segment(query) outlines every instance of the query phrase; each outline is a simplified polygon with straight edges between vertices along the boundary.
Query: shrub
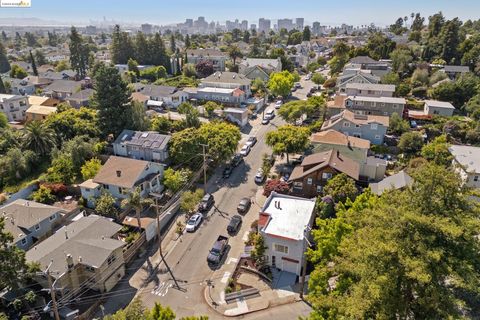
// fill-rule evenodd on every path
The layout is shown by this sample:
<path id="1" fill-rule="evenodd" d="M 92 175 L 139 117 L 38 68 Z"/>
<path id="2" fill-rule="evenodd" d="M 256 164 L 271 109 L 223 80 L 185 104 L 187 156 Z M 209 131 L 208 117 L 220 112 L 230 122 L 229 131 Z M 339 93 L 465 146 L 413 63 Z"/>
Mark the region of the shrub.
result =
<path id="1" fill-rule="evenodd" d="M 39 189 L 32 194 L 32 199 L 37 202 L 45 204 L 51 204 L 55 202 L 56 198 L 52 193 L 50 189 L 45 186 L 41 185 Z"/>
<path id="2" fill-rule="evenodd" d="M 66 185 L 62 183 L 44 183 L 42 185 L 49 189 L 53 195 L 55 195 L 59 197 L 63 197 L 67 195 L 68 193 L 68 189 Z"/>

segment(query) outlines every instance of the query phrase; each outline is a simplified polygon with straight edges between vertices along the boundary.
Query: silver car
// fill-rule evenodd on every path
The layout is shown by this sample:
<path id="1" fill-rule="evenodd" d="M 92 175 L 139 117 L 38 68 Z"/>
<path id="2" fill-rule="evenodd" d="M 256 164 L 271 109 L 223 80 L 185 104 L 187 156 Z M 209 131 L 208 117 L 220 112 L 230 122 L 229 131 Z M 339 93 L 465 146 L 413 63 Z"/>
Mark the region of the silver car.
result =
<path id="1" fill-rule="evenodd" d="M 199 213 L 195 213 L 197 214 L 192 215 L 188 221 L 185 228 L 187 232 L 194 232 L 198 228 L 201 223 L 203 219 L 203 215 Z"/>

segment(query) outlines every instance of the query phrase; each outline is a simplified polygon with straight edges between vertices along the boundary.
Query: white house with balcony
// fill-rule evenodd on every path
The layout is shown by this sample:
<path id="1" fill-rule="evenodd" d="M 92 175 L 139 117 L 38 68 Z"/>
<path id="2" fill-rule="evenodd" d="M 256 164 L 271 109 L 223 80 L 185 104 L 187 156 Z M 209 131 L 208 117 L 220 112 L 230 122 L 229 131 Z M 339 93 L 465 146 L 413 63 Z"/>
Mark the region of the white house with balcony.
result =
<path id="1" fill-rule="evenodd" d="M 476 188 L 480 188 L 480 147 L 467 146 L 461 145 L 453 145 L 448 148 L 453 157 L 453 166 L 460 175 L 465 183 L 469 187 Z"/>
<path id="2" fill-rule="evenodd" d="M 308 234 L 314 218 L 315 199 L 308 199 L 272 192 L 266 201 L 259 214 L 259 221 L 258 226 L 266 247 L 265 255 L 268 265 L 297 275 L 301 275 L 305 257 L 305 252 L 309 243 Z"/>
<path id="3" fill-rule="evenodd" d="M 29 107 L 28 97 L 26 96 L 18 95 L 0 94 L 0 111 L 6 115 L 9 122 L 21 122 L 25 120 L 26 115 L 26 111 Z"/>

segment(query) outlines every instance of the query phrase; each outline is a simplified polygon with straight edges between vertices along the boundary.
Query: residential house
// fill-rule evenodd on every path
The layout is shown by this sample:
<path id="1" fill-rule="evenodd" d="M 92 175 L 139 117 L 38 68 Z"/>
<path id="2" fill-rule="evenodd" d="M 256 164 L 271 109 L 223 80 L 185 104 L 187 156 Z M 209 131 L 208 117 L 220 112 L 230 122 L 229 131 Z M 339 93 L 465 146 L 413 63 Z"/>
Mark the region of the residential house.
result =
<path id="1" fill-rule="evenodd" d="M 245 75 L 249 79 L 254 80 L 258 78 L 266 82 L 268 81 L 271 73 L 275 72 L 279 72 L 282 70 L 282 66 L 280 58 L 274 59 L 263 59 L 251 58 L 247 58 L 239 64 L 239 73 Z"/>
<path id="2" fill-rule="evenodd" d="M 376 97 L 392 97 L 395 91 L 395 85 L 383 84 L 361 83 L 347 83 L 345 89 L 346 87 L 346 94 L 349 96 L 355 96 Z"/>
<path id="3" fill-rule="evenodd" d="M 29 107 L 28 97 L 20 95 L 0 94 L 0 111 L 6 115 L 9 122 L 20 122 L 25 121 L 26 111 Z"/>
<path id="4" fill-rule="evenodd" d="M 446 117 L 452 116 L 455 109 L 455 108 L 451 103 L 442 101 L 432 100 L 426 100 L 424 106 L 424 114 L 434 116 L 432 115 L 448 116 Z"/>
<path id="5" fill-rule="evenodd" d="M 455 79 L 459 76 L 470 72 L 470 70 L 468 66 L 452 65 L 446 65 L 439 71 L 446 73 L 450 79 L 454 80 Z"/>
<path id="6" fill-rule="evenodd" d="M 24 61 L 15 61 L 11 63 L 11 66 L 16 65 L 23 69 L 25 71 L 29 74 L 31 74 L 33 73 L 32 64 Z"/>
<path id="7" fill-rule="evenodd" d="M 45 86 L 44 93 L 45 95 L 59 100 L 64 101 L 75 93 L 80 91 L 82 87 L 82 83 L 78 81 L 68 80 L 55 80 L 55 81 L 46 87 Z"/>
<path id="8" fill-rule="evenodd" d="M 455 169 L 460 175 L 468 187 L 476 188 L 480 188 L 480 147 L 467 146 L 461 145 L 453 145 L 448 148 L 453 157 L 454 158 L 452 162 Z"/>
<path id="9" fill-rule="evenodd" d="M 344 66 L 344 72 L 350 70 L 369 70 L 373 76 L 381 77 L 392 70 L 389 62 L 384 60 L 377 61 L 367 56 L 358 56 L 349 60 L 349 62 Z"/>
<path id="10" fill-rule="evenodd" d="M 260 210 L 258 223 L 259 233 L 262 235 L 266 249 L 265 252 L 265 257 L 267 264 L 273 268 L 277 268 L 285 272 L 289 272 L 299 276 L 302 274 L 303 267 L 306 258 L 304 254 L 308 247 L 309 240 L 308 231 L 311 226 L 315 217 L 315 199 L 306 199 L 288 195 L 279 194 L 272 192 Z"/>
<path id="11" fill-rule="evenodd" d="M 360 167 L 359 163 L 343 155 L 338 150 L 332 149 L 328 151 L 321 152 L 306 156 L 303 160 L 302 163 L 294 168 L 288 180 L 288 181 L 292 186 L 291 193 L 307 198 L 316 197 L 319 193 L 323 192 L 323 189 L 329 179 L 339 173 L 343 173 L 355 180 L 358 181 L 360 176 Z"/>
<path id="12" fill-rule="evenodd" d="M 324 122 L 321 129 L 322 131 L 330 129 L 334 129 L 347 135 L 365 139 L 370 141 L 373 144 L 379 145 L 383 144 L 385 134 L 386 134 L 389 124 L 389 117 L 385 116 L 366 115 L 355 114 L 349 110 L 345 110 L 334 116 Z"/>
<path id="13" fill-rule="evenodd" d="M 7 81 L 10 82 L 11 89 L 11 93 L 15 95 L 30 95 L 35 94 L 36 89 L 35 84 L 24 79 L 18 79 L 12 78 Z"/>
<path id="14" fill-rule="evenodd" d="M 371 183 L 369 186 L 373 194 L 380 195 L 387 190 L 395 190 L 402 189 L 409 186 L 413 183 L 413 179 L 403 170 L 393 175 L 388 177 L 377 183 Z"/>
<path id="15" fill-rule="evenodd" d="M 48 97 L 32 95 L 31 94 L 28 98 L 29 105 L 52 106 L 50 107 L 57 106 L 60 102 L 59 100 Z"/>
<path id="16" fill-rule="evenodd" d="M 404 109 L 407 101 L 403 98 L 385 97 L 352 96 L 348 96 L 345 100 L 345 108 L 357 114 L 391 116 L 394 112 L 401 116 L 403 116 Z"/>
<path id="17" fill-rule="evenodd" d="M 202 61 L 208 61 L 212 62 L 214 71 L 225 71 L 225 63 L 227 59 L 227 54 L 219 50 L 213 49 L 205 49 L 199 48 L 201 49 L 187 49 L 186 54 L 187 63 L 197 64 Z"/>
<path id="18" fill-rule="evenodd" d="M 53 80 L 51 80 L 37 76 L 30 75 L 21 80 L 24 80 L 34 85 L 35 87 L 35 89 L 42 89 L 44 88 L 53 82 Z"/>
<path id="19" fill-rule="evenodd" d="M 125 274 L 125 266 L 123 252 L 124 242 L 120 240 L 117 234 L 123 227 L 101 216 L 92 215 L 78 219 L 69 225 L 63 227 L 47 239 L 31 248 L 26 254 L 26 261 L 40 263 L 40 269 L 44 270 L 49 267 L 50 274 L 54 281 L 58 299 L 67 294 L 71 299 L 81 292 L 92 290 L 103 293 L 108 292 L 120 281 Z M 50 281 L 43 275 L 34 277 L 44 288 L 49 288 Z"/>
<path id="20" fill-rule="evenodd" d="M 46 106 L 38 105 L 32 105 L 27 109 L 26 114 L 26 121 L 42 121 L 46 119 L 49 115 L 56 112 L 57 111 L 57 107 Z"/>
<path id="21" fill-rule="evenodd" d="M 129 71 L 128 66 L 128 64 L 116 64 L 115 66 L 121 75 L 122 74 L 126 72 Z M 154 67 L 156 66 L 152 65 L 138 65 L 137 68 L 140 71 L 142 71 L 149 68 Z"/>
<path id="22" fill-rule="evenodd" d="M 156 85 L 150 84 L 135 83 L 133 87 L 135 92 L 140 93 L 149 98 L 146 103 L 146 107 L 157 107 L 161 106 L 172 107 L 176 108 L 182 103 L 188 101 L 188 94 L 182 90 L 178 90 L 178 88 L 171 86 Z"/>
<path id="23" fill-rule="evenodd" d="M 89 106 L 94 93 L 94 89 L 89 88 L 85 88 L 87 89 L 84 89 L 74 93 L 66 98 L 66 101 L 74 108 L 75 108 L 79 109 L 80 107 Z"/>
<path id="24" fill-rule="evenodd" d="M 39 74 L 39 77 L 54 82 L 52 81 L 61 80 L 75 80 L 77 76 L 76 72 L 72 70 L 64 70 L 58 72 L 52 71 L 48 71 L 41 74 Z"/>
<path id="25" fill-rule="evenodd" d="M 162 182 L 164 166 L 158 163 L 115 156 L 110 156 L 109 158 L 93 179 L 89 179 L 79 185 L 81 190 L 82 197 L 87 200 L 88 207 L 94 207 L 95 203 L 95 199 L 99 197 L 103 191 L 110 193 L 116 199 L 118 204 L 137 188 L 139 188 L 142 197 L 146 196 L 150 193 L 161 193 L 163 190 Z"/>
<path id="26" fill-rule="evenodd" d="M 241 127 L 245 127 L 248 123 L 248 112 L 249 112 L 247 108 L 226 108 L 223 110 L 223 114 L 227 120 L 236 124 Z"/>
<path id="27" fill-rule="evenodd" d="M 123 130 L 122 132 L 113 143 L 113 148 L 115 156 L 120 156 L 142 160 L 160 162 L 166 162 L 168 158 L 168 144 L 171 138 L 171 135 L 165 135 L 155 132 L 147 132 L 127 130 Z"/>
<path id="28" fill-rule="evenodd" d="M 331 117 L 340 113 L 346 109 L 345 106 L 345 100 L 349 97 L 344 94 L 336 94 L 333 100 L 329 101 L 327 101 L 326 106 L 326 112 L 328 117 Z"/>
<path id="29" fill-rule="evenodd" d="M 60 223 L 64 214 L 67 213 L 62 209 L 57 207 L 26 200 L 18 199 L 0 208 L 1 216 L 4 220 L 4 229 L 13 236 L 13 243 L 19 248 L 23 250 L 28 250 L 34 244 L 50 235 Z"/>
<path id="30" fill-rule="evenodd" d="M 355 161 L 362 163 L 366 161 L 371 144 L 369 140 L 346 135 L 336 130 L 329 129 L 327 130 L 313 133 L 310 138 L 313 153 L 325 152 L 334 149 L 338 150 L 342 154 Z"/>
<path id="31" fill-rule="evenodd" d="M 380 77 L 371 74 L 371 72 L 367 70 L 357 70 L 347 73 L 345 72 L 337 77 L 336 86 L 339 92 L 346 92 L 346 85 L 349 83 L 363 83 L 378 84 L 380 81 Z"/>

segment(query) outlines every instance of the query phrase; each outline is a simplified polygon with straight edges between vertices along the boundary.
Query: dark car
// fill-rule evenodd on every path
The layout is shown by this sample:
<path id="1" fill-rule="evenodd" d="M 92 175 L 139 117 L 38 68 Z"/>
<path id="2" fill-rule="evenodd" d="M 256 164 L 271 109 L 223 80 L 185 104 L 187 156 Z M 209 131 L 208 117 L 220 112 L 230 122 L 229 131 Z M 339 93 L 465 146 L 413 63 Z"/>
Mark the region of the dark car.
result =
<path id="1" fill-rule="evenodd" d="M 220 235 L 215 242 L 208 254 L 207 259 L 208 264 L 213 265 L 218 265 L 222 259 L 223 256 L 227 250 L 228 244 L 228 238 L 224 236 Z"/>
<path id="2" fill-rule="evenodd" d="M 242 198 L 239 203 L 237 207 L 237 209 L 238 213 L 242 214 L 247 213 L 251 205 L 251 201 L 250 198 Z"/>
<path id="3" fill-rule="evenodd" d="M 203 212 L 205 212 L 209 210 L 213 205 L 215 201 L 213 195 L 209 194 L 206 194 L 202 199 L 199 205 L 198 210 L 198 211 Z"/>
<path id="4" fill-rule="evenodd" d="M 233 170 L 233 168 L 229 165 L 227 165 L 223 171 L 223 177 L 225 178 L 229 178 Z"/>
<path id="5" fill-rule="evenodd" d="M 306 95 L 306 97 L 312 97 L 312 93 L 308 92 Z"/>
<path id="6" fill-rule="evenodd" d="M 241 216 L 237 215 L 235 215 L 231 218 L 230 222 L 227 227 L 227 231 L 231 234 L 233 234 L 237 232 L 241 226 L 242 220 Z"/>
<path id="7" fill-rule="evenodd" d="M 231 158 L 230 165 L 233 167 L 237 167 L 243 160 L 244 162 L 243 156 L 240 154 L 235 154 L 232 159 Z"/>

